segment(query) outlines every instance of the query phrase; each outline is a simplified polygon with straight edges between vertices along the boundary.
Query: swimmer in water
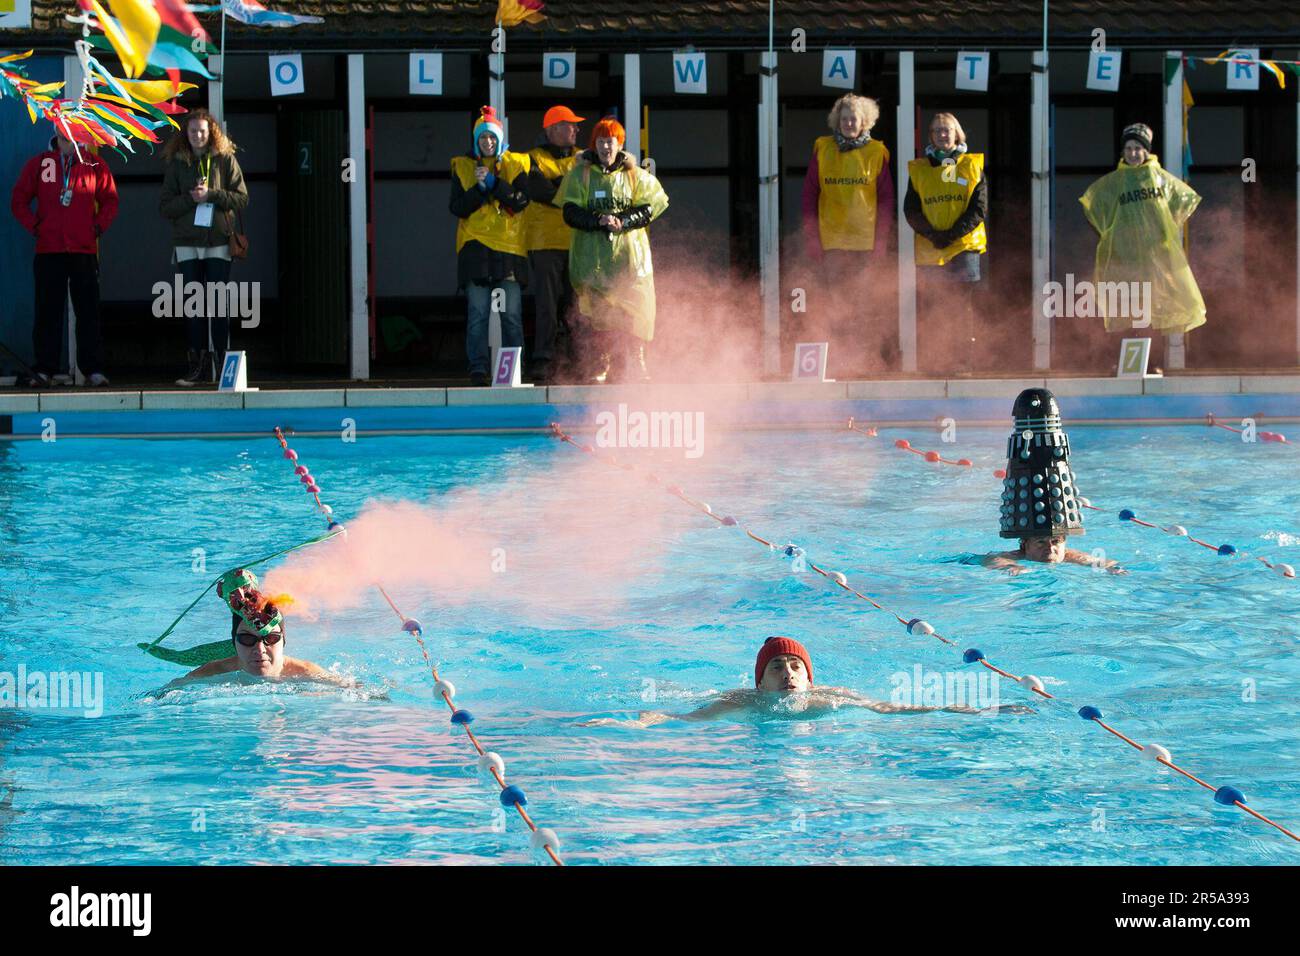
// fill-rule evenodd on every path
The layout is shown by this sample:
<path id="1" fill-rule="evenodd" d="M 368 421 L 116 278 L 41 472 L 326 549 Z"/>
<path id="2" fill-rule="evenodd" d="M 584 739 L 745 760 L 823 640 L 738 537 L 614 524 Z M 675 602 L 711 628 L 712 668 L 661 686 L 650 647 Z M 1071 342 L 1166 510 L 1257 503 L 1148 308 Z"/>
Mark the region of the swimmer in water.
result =
<path id="1" fill-rule="evenodd" d="M 1020 546 L 1017 550 L 987 554 L 982 561 L 983 566 L 1015 575 L 1028 570 L 1020 561 L 1028 561 L 1051 564 L 1058 563 L 1070 563 L 1097 567 L 1115 574 L 1127 574 L 1126 570 L 1119 566 L 1117 561 L 1102 558 L 1067 547 L 1064 534 L 1048 537 L 1029 537 L 1020 539 Z"/>
<path id="2" fill-rule="evenodd" d="M 1007 445 L 1007 459 L 1000 504 L 1000 537 L 1019 540 L 1018 550 L 986 554 L 981 560 L 983 566 L 1016 575 L 1026 570 L 1021 561 L 1090 565 L 1117 574 L 1126 573 L 1115 561 L 1097 557 L 1066 547 L 1067 535 L 1084 534 L 1082 512 L 1088 501 L 1081 497 L 1070 461 L 1070 444 L 1062 425 L 1059 405 L 1053 394 L 1045 388 L 1032 388 L 1022 391 L 1013 405 L 1013 430 Z"/>
<path id="3" fill-rule="evenodd" d="M 231 639 L 234 653 L 230 656 L 207 662 L 162 688 L 163 692 L 203 679 L 227 675 L 246 676 L 265 680 L 314 682 L 354 688 L 357 682 L 339 677 L 308 661 L 291 658 L 285 654 L 286 635 L 284 616 L 274 601 L 259 590 L 256 575 L 243 568 L 224 573 L 216 583 L 216 594 L 231 613 Z"/>
<path id="4" fill-rule="evenodd" d="M 887 703 L 874 700 L 848 688 L 830 687 L 814 687 L 810 655 L 801 643 L 789 637 L 768 637 L 759 650 L 755 667 L 755 689 L 730 691 L 703 707 L 685 714 L 667 714 L 653 711 L 641 712 L 636 720 L 600 718 L 584 722 L 579 726 L 614 726 L 649 727 L 671 720 L 704 721 L 739 712 L 770 713 L 776 708 L 801 717 L 818 717 L 845 708 L 861 708 L 884 714 L 919 713 L 938 711 L 969 714 L 986 713 L 976 708 L 960 705 L 939 708 Z M 1022 705 L 1003 705 L 996 709 L 1000 713 L 1034 713 L 1033 709 Z"/>
<path id="5" fill-rule="evenodd" d="M 222 675 L 235 674 L 270 680 L 315 682 L 344 687 L 356 687 L 356 682 L 335 675 L 312 662 L 288 657 L 285 653 L 285 626 L 282 618 L 264 635 L 259 635 L 256 629 L 236 613 L 232 617 L 231 639 L 235 653 L 229 657 L 206 663 L 166 685 L 163 692 L 203 679 Z"/>

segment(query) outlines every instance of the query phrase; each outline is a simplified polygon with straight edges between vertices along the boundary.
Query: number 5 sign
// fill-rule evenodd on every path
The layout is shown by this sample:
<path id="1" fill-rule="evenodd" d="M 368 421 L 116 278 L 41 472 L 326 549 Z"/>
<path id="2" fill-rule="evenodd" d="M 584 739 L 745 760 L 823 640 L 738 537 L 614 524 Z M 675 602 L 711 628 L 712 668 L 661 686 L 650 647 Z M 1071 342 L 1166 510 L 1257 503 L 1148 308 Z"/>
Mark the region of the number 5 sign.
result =
<path id="1" fill-rule="evenodd" d="M 499 349 L 492 381 L 492 388 L 508 388 L 533 387 L 521 384 L 522 347 L 509 347 Z"/>
<path id="2" fill-rule="evenodd" d="M 816 382 L 830 381 L 825 377 L 827 362 L 828 342 L 818 343 L 800 343 L 796 345 L 794 367 L 791 381 Z"/>

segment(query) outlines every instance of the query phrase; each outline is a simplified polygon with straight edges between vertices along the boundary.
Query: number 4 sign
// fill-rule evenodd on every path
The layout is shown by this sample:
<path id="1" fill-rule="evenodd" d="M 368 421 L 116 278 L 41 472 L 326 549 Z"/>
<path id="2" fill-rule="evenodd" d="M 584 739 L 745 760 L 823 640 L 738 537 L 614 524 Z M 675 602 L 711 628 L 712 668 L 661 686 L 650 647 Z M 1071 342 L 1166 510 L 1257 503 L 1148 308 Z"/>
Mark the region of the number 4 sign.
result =
<path id="1" fill-rule="evenodd" d="M 247 361 L 245 351 L 229 351 L 225 353 L 217 391 L 226 392 L 258 391 L 258 388 L 250 388 L 247 384 Z"/>
<path id="2" fill-rule="evenodd" d="M 828 351 L 828 342 L 819 343 L 797 343 L 795 350 L 795 357 L 792 381 L 811 382 L 833 381 L 825 377 Z"/>

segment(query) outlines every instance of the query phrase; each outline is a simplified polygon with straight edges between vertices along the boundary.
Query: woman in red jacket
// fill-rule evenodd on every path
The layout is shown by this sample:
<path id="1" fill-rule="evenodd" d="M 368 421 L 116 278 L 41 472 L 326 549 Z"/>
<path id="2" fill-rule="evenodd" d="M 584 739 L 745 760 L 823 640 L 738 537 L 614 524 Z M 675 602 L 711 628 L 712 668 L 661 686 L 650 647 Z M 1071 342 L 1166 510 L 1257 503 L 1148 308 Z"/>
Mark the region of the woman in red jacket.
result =
<path id="1" fill-rule="evenodd" d="M 51 140 L 50 149 L 26 162 L 11 193 L 11 210 L 16 219 L 37 238 L 34 262 L 35 300 L 33 329 L 34 375 L 27 383 L 29 387 L 46 388 L 58 370 L 66 302 L 70 294 L 76 318 L 77 365 L 92 386 L 109 385 L 103 373 L 100 335 L 98 239 L 117 216 L 118 198 L 114 179 L 106 164 L 82 145 L 79 152 L 61 132 Z"/>

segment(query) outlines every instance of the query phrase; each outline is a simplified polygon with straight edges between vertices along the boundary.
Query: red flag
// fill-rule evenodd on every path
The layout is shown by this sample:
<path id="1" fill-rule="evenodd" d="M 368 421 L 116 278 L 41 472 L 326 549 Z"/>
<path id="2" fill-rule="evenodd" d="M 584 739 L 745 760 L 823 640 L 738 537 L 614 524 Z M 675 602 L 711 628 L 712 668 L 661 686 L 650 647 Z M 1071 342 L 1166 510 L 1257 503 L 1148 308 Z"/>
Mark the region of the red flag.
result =
<path id="1" fill-rule="evenodd" d="M 184 0 L 155 0 L 155 7 L 163 23 L 192 38 L 200 38 L 206 43 L 211 42 L 208 34 L 189 9 Z"/>

